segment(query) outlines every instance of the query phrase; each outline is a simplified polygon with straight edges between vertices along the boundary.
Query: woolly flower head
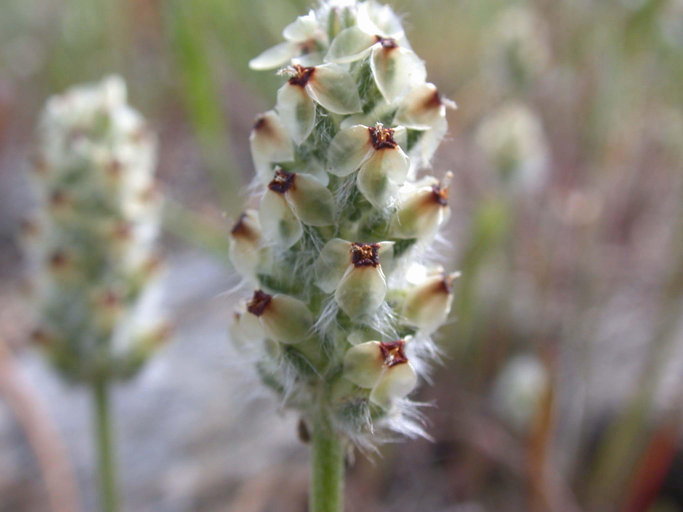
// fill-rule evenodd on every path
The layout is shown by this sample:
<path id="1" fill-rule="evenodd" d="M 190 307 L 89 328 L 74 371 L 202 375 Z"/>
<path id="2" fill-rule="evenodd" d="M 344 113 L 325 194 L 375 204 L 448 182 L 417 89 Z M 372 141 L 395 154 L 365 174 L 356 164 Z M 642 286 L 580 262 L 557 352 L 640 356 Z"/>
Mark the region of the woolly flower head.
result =
<path id="1" fill-rule="evenodd" d="M 427 81 L 425 65 L 410 46 L 398 16 L 389 7 L 373 1 L 324 1 L 318 9 L 298 18 L 283 30 L 284 41 L 250 61 L 252 68 L 277 72 L 284 78 L 274 109 L 258 116 L 250 136 L 252 156 L 261 191 L 231 230 L 230 260 L 253 289 L 234 316 L 232 338 L 243 350 L 258 353 L 258 370 L 264 382 L 279 394 L 286 405 L 299 411 L 306 422 L 325 414 L 338 431 L 359 444 L 370 446 L 384 427 L 411 435 L 422 431 L 415 423 L 415 407 L 408 398 L 436 352 L 430 338 L 447 317 L 451 305 L 453 276 L 440 268 L 421 265 L 420 280 L 407 281 L 405 269 L 425 259 L 438 228 L 449 218 L 448 193 L 450 174 L 444 179 L 415 176 L 428 165 L 447 128 L 446 109 L 456 106 Z"/>
<path id="2" fill-rule="evenodd" d="M 70 378 L 84 380 L 130 375 L 140 366 L 155 345 L 164 338 L 165 329 L 157 312 L 155 295 L 149 284 L 161 264 L 154 250 L 161 203 L 154 182 L 156 143 L 140 114 L 127 105 L 125 84 L 119 77 L 109 77 L 100 83 L 76 87 L 49 100 L 42 114 L 31 180 L 38 204 L 35 217 L 25 223 L 23 236 L 31 269 L 32 288 L 38 316 L 34 339 L 46 350 L 54 364 Z"/>

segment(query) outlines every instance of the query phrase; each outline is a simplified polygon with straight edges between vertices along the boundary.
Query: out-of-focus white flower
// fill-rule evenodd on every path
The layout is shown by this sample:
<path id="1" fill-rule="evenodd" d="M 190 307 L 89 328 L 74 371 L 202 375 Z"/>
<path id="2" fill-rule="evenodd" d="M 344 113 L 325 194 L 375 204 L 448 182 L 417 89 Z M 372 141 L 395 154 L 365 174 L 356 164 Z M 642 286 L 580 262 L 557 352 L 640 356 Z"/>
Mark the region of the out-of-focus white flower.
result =
<path id="1" fill-rule="evenodd" d="M 252 158 L 257 174 L 263 184 L 267 184 L 272 178 L 272 164 L 294 161 L 294 145 L 284 125 L 275 111 L 271 110 L 259 116 L 254 125 L 249 138 Z"/>
<path id="2" fill-rule="evenodd" d="M 404 397 L 414 389 L 417 383 L 417 374 L 404 353 L 405 341 L 399 340 L 390 342 L 369 341 L 352 347 L 347 351 L 344 360 L 344 376 L 359 387 L 371 390 L 369 398 L 374 403 L 386 409 L 390 407 L 393 401 Z"/>
<path id="3" fill-rule="evenodd" d="M 494 406 L 499 413 L 516 428 L 521 431 L 527 431 L 538 412 L 541 402 L 549 387 L 549 378 L 546 368 L 538 358 L 530 355 L 519 355 L 512 358 L 502 370 L 496 380 L 493 390 L 493 400 Z"/>
<path id="4" fill-rule="evenodd" d="M 383 208 L 396 194 L 399 185 L 405 181 L 410 165 L 409 159 L 401 147 L 405 140 L 406 132 L 403 127 L 385 128 L 380 122 L 373 126 L 355 125 L 340 131 L 331 142 L 328 157 L 328 171 L 338 176 L 346 176 L 358 170 L 357 186 L 365 198 L 377 208 Z"/>
<path id="5" fill-rule="evenodd" d="M 383 242 L 371 244 L 353 243 L 337 238 L 329 241 L 322 250 L 314 268 L 314 272 L 316 276 L 316 284 L 326 293 L 335 292 L 335 299 L 340 308 L 348 315 L 353 318 L 365 316 L 374 313 L 384 300 L 387 288 L 384 268 L 390 271 L 393 260 L 393 242 Z"/>
<path id="6" fill-rule="evenodd" d="M 533 191 L 539 189 L 543 184 L 547 174 L 548 154 L 547 145 L 540 119 L 531 109 L 521 103 L 510 103 L 500 108 L 483 121 L 477 132 L 477 141 L 505 182 L 509 183 L 514 189 L 521 191 Z"/>
<path id="7" fill-rule="evenodd" d="M 342 67 L 335 64 L 326 64 L 318 66 L 306 67 L 295 63 L 282 71 L 291 78 L 278 90 L 276 109 L 282 121 L 295 143 L 300 144 L 309 136 L 315 124 L 316 103 L 336 114 L 351 114 L 361 111 L 361 103 L 354 80 Z"/>

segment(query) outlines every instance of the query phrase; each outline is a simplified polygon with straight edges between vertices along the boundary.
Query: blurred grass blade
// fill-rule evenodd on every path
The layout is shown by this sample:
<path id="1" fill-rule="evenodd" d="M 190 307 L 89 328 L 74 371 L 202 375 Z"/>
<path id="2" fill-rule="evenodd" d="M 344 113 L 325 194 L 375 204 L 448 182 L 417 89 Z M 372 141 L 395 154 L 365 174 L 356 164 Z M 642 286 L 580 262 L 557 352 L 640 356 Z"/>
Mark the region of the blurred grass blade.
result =
<path id="1" fill-rule="evenodd" d="M 181 0 L 167 2 L 166 14 L 166 26 L 175 61 L 181 77 L 183 98 L 191 122 L 201 149 L 204 162 L 210 173 L 223 207 L 230 214 L 236 214 L 239 207 L 238 194 L 240 182 L 232 157 L 230 145 L 228 120 L 224 114 L 216 81 L 207 39 L 211 29 L 210 19 L 212 10 L 205 8 L 211 5 L 204 0 L 189 2 Z"/>

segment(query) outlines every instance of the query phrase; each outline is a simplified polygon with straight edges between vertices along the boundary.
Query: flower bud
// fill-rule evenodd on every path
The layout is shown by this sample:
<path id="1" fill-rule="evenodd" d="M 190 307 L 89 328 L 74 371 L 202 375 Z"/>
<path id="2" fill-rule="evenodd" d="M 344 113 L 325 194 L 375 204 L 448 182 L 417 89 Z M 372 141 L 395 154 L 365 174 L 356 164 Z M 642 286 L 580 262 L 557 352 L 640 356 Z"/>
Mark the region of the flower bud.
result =
<path id="1" fill-rule="evenodd" d="M 399 185 L 405 180 L 410 166 L 409 160 L 398 142 L 405 137 L 405 128 L 385 128 L 380 122 L 372 127 L 357 125 L 341 130 L 331 142 L 328 157 L 328 171 L 338 176 L 347 176 L 358 169 L 357 187 L 365 198 L 376 208 L 382 208 L 395 196 Z"/>
<path id="2" fill-rule="evenodd" d="M 253 162 L 258 176 L 265 185 L 272 177 L 271 164 L 275 163 L 292 161 L 294 157 L 294 146 L 284 125 L 277 114 L 273 111 L 268 111 L 257 118 L 250 135 L 250 145 Z"/>
<path id="3" fill-rule="evenodd" d="M 350 317 L 357 318 L 373 314 L 382 303 L 386 295 L 387 288 L 385 275 L 382 268 L 384 264 L 389 270 L 393 263 L 393 242 L 382 242 L 373 244 L 353 243 L 338 239 L 333 239 L 324 247 L 313 269 L 317 277 L 317 285 L 324 291 L 328 293 L 335 292 L 335 299 L 340 308 Z"/>
<path id="4" fill-rule="evenodd" d="M 392 219 L 390 230 L 393 236 L 405 239 L 416 238 L 422 240 L 432 237 L 441 225 L 447 221 L 450 215 L 450 209 L 448 205 L 448 187 L 447 183 L 426 185 L 419 187 L 406 187 L 397 209 Z M 447 175 L 447 180 L 451 177 Z"/>
<path id="5" fill-rule="evenodd" d="M 326 64 L 318 66 L 306 67 L 299 64 L 294 64 L 283 71 L 291 77 L 278 91 L 276 108 L 294 143 L 300 144 L 309 136 L 314 126 L 316 114 L 315 103 L 335 114 L 349 114 L 361 111 L 360 99 L 352 77 L 342 68 L 335 64 Z"/>
<path id="6" fill-rule="evenodd" d="M 308 175 L 287 172 L 278 168 L 261 201 L 260 218 L 264 232 L 268 238 L 275 240 L 284 248 L 288 248 L 295 244 L 301 237 L 303 233 L 301 222 L 315 226 L 322 226 L 332 224 L 334 215 L 334 200 L 330 191 L 313 177 Z"/>
<path id="7" fill-rule="evenodd" d="M 244 309 L 234 313 L 232 322 L 229 327 L 230 338 L 235 344 L 241 348 L 245 348 L 256 343 L 262 342 L 265 338 L 265 333 L 258 317 L 248 312 L 245 305 Z"/>
<path id="8" fill-rule="evenodd" d="M 253 210 L 248 210 L 241 215 L 230 231 L 230 244 L 229 255 L 231 262 L 237 271 L 243 275 L 253 277 L 255 274 L 260 262 L 260 254 L 262 242 L 262 237 L 260 224 L 257 212 Z"/>
<path id="9" fill-rule="evenodd" d="M 425 83 L 414 88 L 403 100 L 394 121 L 408 128 L 418 130 L 427 130 L 436 126 L 446 115 L 446 108 L 456 108 L 456 104 L 440 95 L 435 85 L 430 83 Z"/>
<path id="10" fill-rule="evenodd" d="M 347 351 L 344 360 L 344 376 L 359 387 L 371 390 L 369 400 L 387 410 L 395 399 L 403 398 L 413 390 L 417 383 L 417 376 L 404 351 L 405 341 L 400 340 L 392 342 L 385 342 L 371 341 L 354 346 Z"/>
<path id="11" fill-rule="evenodd" d="M 430 335 L 444 323 L 450 311 L 453 298 L 452 284 L 458 273 L 446 275 L 438 274 L 427 278 L 421 283 L 409 290 L 403 305 L 403 316 L 410 324 L 416 326 L 425 334 Z"/>
<path id="12" fill-rule="evenodd" d="M 286 41 L 267 50 L 249 62 L 251 68 L 257 70 L 275 69 L 283 66 L 294 58 L 305 55 L 310 59 L 320 46 L 326 45 L 327 38 L 325 32 L 321 29 L 315 12 L 311 11 L 308 15 L 300 16 L 283 30 L 282 34 Z"/>
<path id="13" fill-rule="evenodd" d="M 547 370 L 539 359 L 530 355 L 517 355 L 511 359 L 502 370 L 495 381 L 493 389 L 493 403 L 496 410 L 503 418 L 511 423 L 513 427 L 521 431 L 526 431 L 538 413 L 541 401 L 549 386 L 549 378 Z"/>
<path id="14" fill-rule="evenodd" d="M 309 337 L 313 324 L 313 318 L 311 312 L 303 302 L 295 298 L 281 294 L 271 295 L 257 289 L 247 307 L 247 311 L 258 318 L 266 336 L 286 344 L 294 344 L 299 343 Z"/>
<path id="15" fill-rule="evenodd" d="M 97 84 L 75 87 L 49 100 L 43 112 L 38 132 L 39 157 L 37 162 L 40 178 L 33 181 L 39 207 L 40 229 L 27 249 L 36 284 L 35 293 L 37 320 L 45 332 L 55 333 L 55 339 L 68 341 L 51 343 L 50 356 L 52 362 L 72 379 L 125 378 L 131 374 L 131 367 L 120 362 L 134 359 L 142 363 L 141 354 L 150 352 L 141 349 L 157 304 L 149 290 L 151 272 L 147 265 L 154 256 L 154 244 L 158 231 L 161 201 L 154 184 L 156 143 L 143 118 L 127 104 L 125 84 L 119 77 L 110 77 Z"/>

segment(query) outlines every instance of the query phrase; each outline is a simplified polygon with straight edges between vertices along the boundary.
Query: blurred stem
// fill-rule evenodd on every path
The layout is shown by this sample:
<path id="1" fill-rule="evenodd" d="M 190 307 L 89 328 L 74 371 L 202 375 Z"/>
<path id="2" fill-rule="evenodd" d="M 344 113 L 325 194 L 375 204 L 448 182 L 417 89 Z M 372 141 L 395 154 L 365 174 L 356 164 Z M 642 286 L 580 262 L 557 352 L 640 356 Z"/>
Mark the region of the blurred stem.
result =
<path id="1" fill-rule="evenodd" d="M 342 441 L 331 425 L 329 419 L 322 413 L 314 424 L 312 435 L 311 474 L 309 512 L 343 512 L 344 460 Z"/>
<path id="2" fill-rule="evenodd" d="M 50 511 L 55 512 L 79 512 L 81 508 L 73 469 L 70 464 L 67 451 L 52 420 L 42 402 L 34 392 L 34 386 L 25 378 L 4 340 L 0 339 L 0 395 L 14 413 L 35 453 L 45 483 Z"/>
<path id="3" fill-rule="evenodd" d="M 652 339 L 649 345 L 648 357 L 633 397 L 625 409 L 610 426 L 605 436 L 605 440 L 598 453 L 597 462 L 590 481 L 589 498 L 593 510 L 608 510 L 609 504 L 620 499 L 620 491 L 627 481 L 638 458 L 642 453 L 649 415 L 657 390 L 663 379 L 665 366 L 671 359 L 672 351 L 681 320 L 680 313 L 683 296 L 683 220 L 683 207 L 679 207 L 678 224 L 673 233 L 672 259 L 674 266 L 665 284 L 660 302 L 659 313 Z"/>
<path id="4" fill-rule="evenodd" d="M 95 424 L 98 459 L 98 475 L 100 487 L 100 499 L 102 512 L 116 512 L 118 508 L 118 501 L 113 443 L 113 436 L 110 409 L 109 382 L 105 379 L 98 379 L 93 384 L 93 394 L 95 410 Z"/>

